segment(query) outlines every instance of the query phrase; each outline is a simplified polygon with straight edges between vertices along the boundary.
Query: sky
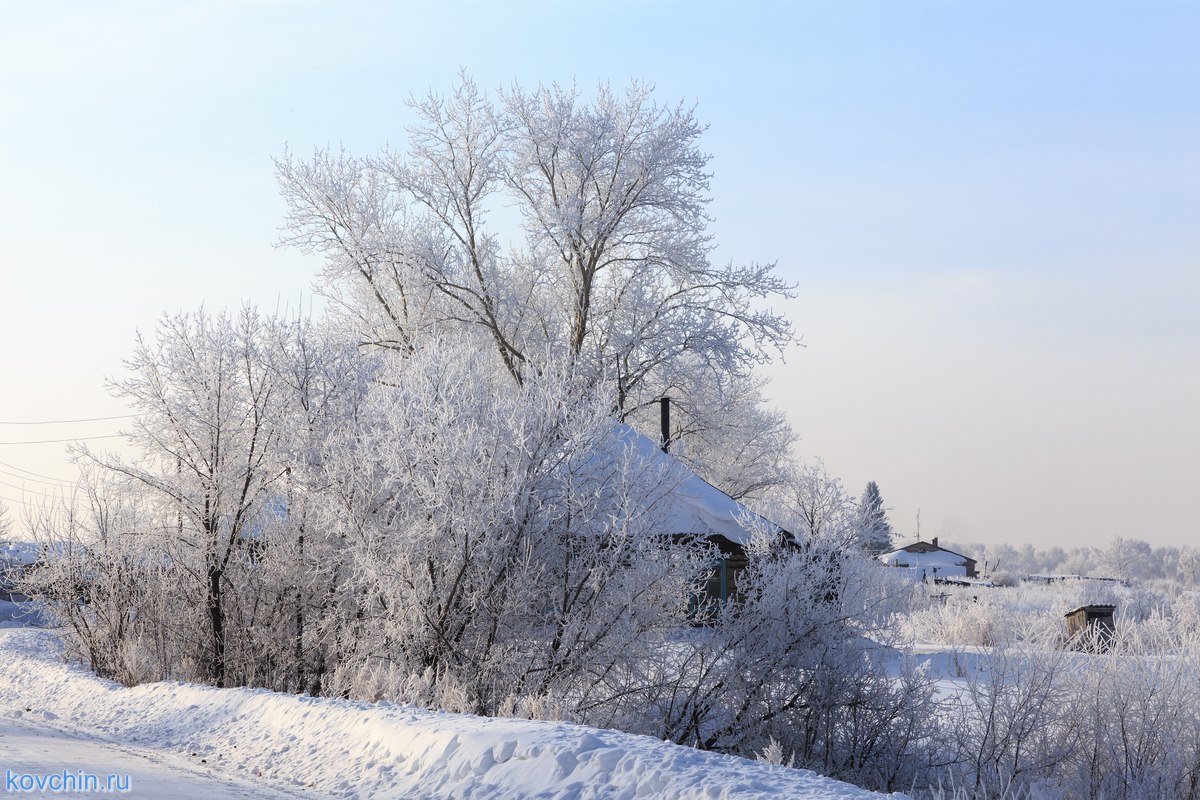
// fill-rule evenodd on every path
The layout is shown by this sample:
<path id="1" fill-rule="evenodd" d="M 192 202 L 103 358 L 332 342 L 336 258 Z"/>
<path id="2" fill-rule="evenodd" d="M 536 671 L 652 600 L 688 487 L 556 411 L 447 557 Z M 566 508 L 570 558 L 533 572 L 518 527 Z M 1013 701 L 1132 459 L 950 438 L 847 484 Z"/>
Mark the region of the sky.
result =
<path id="1" fill-rule="evenodd" d="M 0 495 L 15 507 L 53 486 L 17 476 L 71 480 L 62 443 L 8 444 L 116 433 L 123 420 L 51 425 L 9 424 L 118 415 L 127 410 L 105 390 L 105 379 L 119 375 L 137 330 L 151 332 L 160 313 L 197 308 L 312 307 L 316 259 L 274 246 L 283 217 L 271 156 L 339 144 L 362 154 L 404 141 L 409 94 L 448 89 L 462 68 L 483 85 L 649 80 L 661 102 L 692 101 L 709 127 L 702 145 L 712 156 L 713 229 L 719 261 L 776 261 L 797 297 L 777 305 L 793 318 L 804 343 L 769 368 L 772 402 L 791 417 L 804 458 L 821 458 L 854 495 L 874 479 L 903 538 L 937 535 L 958 541 L 1071 546 L 1138 537 L 1159 545 L 1200 544 L 1195 508 L 1200 471 L 1200 4 L 1155 2 L 501 3 L 231 2 L 0 2 Z"/>

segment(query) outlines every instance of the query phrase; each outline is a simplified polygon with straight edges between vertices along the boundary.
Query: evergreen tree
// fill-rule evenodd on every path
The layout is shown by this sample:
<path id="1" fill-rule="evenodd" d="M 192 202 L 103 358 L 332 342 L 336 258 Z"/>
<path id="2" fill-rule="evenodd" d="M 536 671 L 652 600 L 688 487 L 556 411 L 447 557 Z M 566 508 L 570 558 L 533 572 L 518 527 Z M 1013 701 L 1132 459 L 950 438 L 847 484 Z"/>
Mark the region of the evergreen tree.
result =
<path id="1" fill-rule="evenodd" d="M 887 518 L 887 510 L 884 504 L 877 484 L 872 481 L 867 484 L 860 502 L 861 523 L 860 528 L 860 545 L 865 552 L 876 555 L 892 550 L 893 529 Z"/>

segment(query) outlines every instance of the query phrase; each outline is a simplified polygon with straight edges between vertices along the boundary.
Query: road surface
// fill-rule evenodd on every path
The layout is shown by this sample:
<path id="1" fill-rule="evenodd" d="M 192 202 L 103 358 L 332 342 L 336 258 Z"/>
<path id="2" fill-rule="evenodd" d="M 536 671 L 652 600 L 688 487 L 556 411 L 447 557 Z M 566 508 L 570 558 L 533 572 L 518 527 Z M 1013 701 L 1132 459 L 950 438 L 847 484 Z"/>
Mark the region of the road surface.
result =
<path id="1" fill-rule="evenodd" d="M 193 798 L 200 800 L 310 800 L 324 796 L 298 787 L 295 792 L 287 792 L 221 776 L 216 769 L 196 758 L 106 742 L 55 728 L 51 720 L 39 720 L 34 713 L 22 717 L 0 716 L 0 798 L 55 798 L 114 797 L 153 800 L 183 800 Z M 39 779 L 46 781 L 52 776 L 63 782 L 64 772 L 76 781 L 75 785 L 58 788 L 43 782 L 41 789 L 23 790 Z M 95 775 L 99 786 L 107 790 L 110 775 L 114 775 L 111 792 L 85 789 L 86 775 Z M 123 784 L 128 786 L 128 791 L 117 791 Z"/>

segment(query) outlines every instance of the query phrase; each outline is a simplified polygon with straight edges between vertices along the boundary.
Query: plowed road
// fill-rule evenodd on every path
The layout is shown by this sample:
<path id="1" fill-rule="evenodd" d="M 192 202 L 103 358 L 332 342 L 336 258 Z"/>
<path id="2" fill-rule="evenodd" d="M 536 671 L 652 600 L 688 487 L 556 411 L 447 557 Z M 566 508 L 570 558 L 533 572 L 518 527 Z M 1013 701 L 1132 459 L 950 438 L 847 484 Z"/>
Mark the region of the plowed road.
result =
<path id="1" fill-rule="evenodd" d="M 286 793 L 222 776 L 210 766 L 195 759 L 88 738 L 55 728 L 51 720 L 40 720 L 32 713 L 19 718 L 0 716 L 0 798 L 56 798 L 113 797 L 158 800 L 276 800 L 303 798 L 307 800 L 321 796 L 310 792 Z M 53 775 L 61 782 L 65 773 L 79 780 L 80 772 L 98 776 L 99 791 L 85 791 L 81 782 L 75 786 L 47 783 Z M 109 792 L 107 780 L 110 774 L 118 777 Z M 117 791 L 128 775 L 128 792 Z M 25 789 L 40 778 L 42 788 Z"/>

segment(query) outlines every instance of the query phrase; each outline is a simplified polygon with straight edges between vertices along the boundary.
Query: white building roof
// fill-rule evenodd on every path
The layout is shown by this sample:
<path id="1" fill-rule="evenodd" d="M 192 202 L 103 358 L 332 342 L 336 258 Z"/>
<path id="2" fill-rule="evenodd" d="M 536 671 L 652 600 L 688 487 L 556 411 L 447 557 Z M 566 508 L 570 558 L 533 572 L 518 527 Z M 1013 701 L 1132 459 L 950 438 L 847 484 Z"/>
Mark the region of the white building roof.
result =
<path id="1" fill-rule="evenodd" d="M 955 567 L 964 566 L 968 559 L 963 555 L 940 549 L 924 552 L 909 552 L 902 549 L 894 550 L 880 556 L 880 561 L 890 566 L 925 567 Z"/>
<path id="2" fill-rule="evenodd" d="M 749 543 L 755 530 L 764 528 L 772 533 L 782 533 L 783 529 L 752 512 L 743 505 L 701 478 L 672 456 L 662 451 L 660 444 L 621 423 L 615 423 L 614 430 L 617 441 L 627 448 L 649 473 L 661 472 L 666 480 L 666 487 L 658 501 L 663 533 L 684 535 L 689 534 L 706 536 L 719 535 L 733 543 L 744 546 Z"/>

